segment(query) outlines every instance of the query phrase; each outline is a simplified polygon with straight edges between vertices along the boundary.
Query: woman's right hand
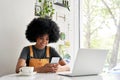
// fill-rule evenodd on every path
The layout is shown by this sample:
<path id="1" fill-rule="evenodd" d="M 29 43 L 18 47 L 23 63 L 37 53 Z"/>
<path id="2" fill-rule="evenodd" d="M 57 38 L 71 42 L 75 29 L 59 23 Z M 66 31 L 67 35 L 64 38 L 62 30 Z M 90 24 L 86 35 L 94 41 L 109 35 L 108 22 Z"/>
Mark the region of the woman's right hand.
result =
<path id="1" fill-rule="evenodd" d="M 25 66 L 26 62 L 26 60 L 24 59 L 19 59 L 16 66 L 16 73 L 19 73 L 19 69 L 24 66 Z"/>

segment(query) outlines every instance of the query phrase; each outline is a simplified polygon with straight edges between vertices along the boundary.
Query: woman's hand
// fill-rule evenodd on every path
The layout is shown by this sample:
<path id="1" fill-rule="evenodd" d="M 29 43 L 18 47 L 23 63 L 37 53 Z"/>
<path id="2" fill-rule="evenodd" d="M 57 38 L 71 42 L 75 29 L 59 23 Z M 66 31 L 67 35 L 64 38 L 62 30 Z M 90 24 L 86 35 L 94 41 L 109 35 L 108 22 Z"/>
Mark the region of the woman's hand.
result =
<path id="1" fill-rule="evenodd" d="M 50 72 L 55 73 L 58 69 L 58 64 L 49 64 L 49 63 L 45 65 L 44 66 L 39 68 L 39 72 L 43 73 L 47 73 Z"/>
<path id="2" fill-rule="evenodd" d="M 16 66 L 16 73 L 19 73 L 19 68 L 23 67 L 24 65 L 25 67 L 26 62 L 25 64 L 26 60 L 22 59 L 19 59 Z"/>

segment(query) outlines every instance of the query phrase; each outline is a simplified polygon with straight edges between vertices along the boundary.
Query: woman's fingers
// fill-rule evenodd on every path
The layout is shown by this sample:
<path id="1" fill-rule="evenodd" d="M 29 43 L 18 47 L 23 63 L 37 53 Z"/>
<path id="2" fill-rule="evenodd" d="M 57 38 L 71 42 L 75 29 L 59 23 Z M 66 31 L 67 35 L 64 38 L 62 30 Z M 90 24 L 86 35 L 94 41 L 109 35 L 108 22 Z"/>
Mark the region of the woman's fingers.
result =
<path id="1" fill-rule="evenodd" d="M 44 67 L 46 72 L 56 72 L 58 68 L 58 64 L 46 64 Z"/>

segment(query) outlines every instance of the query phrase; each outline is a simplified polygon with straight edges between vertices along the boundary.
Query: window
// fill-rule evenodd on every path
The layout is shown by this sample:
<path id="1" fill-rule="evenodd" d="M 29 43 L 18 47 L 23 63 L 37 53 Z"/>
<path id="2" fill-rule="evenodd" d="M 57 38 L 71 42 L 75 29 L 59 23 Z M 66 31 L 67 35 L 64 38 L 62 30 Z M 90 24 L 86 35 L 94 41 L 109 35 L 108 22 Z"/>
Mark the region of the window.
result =
<path id="1" fill-rule="evenodd" d="M 105 49 L 109 49 L 109 53 L 106 62 L 106 67 L 111 69 L 113 67 L 118 63 L 120 63 L 119 61 L 120 57 L 120 47 L 119 49 L 120 41 L 120 4 L 119 6 L 120 0 L 78 0 L 79 4 L 78 3 L 79 10 L 78 8 L 78 13 L 81 13 L 77 16 L 79 16 L 80 30 L 80 47 L 83 48 L 94 48 Z"/>

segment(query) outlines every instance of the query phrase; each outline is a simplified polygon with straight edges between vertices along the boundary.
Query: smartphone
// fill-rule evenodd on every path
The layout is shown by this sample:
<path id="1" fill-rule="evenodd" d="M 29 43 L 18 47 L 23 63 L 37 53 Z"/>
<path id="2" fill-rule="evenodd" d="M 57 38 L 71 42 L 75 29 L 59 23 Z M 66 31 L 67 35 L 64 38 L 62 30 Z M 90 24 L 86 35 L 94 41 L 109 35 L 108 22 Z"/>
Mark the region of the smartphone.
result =
<path id="1" fill-rule="evenodd" d="M 52 63 L 54 64 L 59 62 L 60 58 L 61 57 L 52 57 L 51 62 Z"/>

